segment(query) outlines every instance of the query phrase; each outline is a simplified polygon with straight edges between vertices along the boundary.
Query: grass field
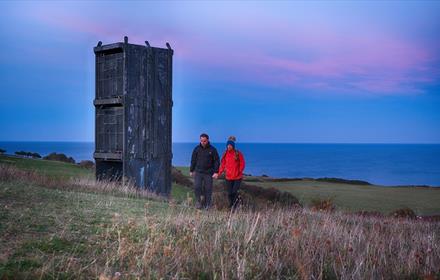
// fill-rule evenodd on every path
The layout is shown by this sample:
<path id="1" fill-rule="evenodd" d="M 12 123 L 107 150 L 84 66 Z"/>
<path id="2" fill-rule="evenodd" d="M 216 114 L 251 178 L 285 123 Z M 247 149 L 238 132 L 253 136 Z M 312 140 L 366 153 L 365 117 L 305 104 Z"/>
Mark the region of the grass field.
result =
<path id="1" fill-rule="evenodd" d="M 440 222 L 382 217 L 366 217 L 344 213 L 340 211 L 330 212 L 311 211 L 307 208 L 262 208 L 255 211 L 240 210 L 233 214 L 226 211 L 199 211 L 187 204 L 186 198 L 191 190 L 179 185 L 173 187 L 173 199 L 168 202 L 153 196 L 145 196 L 132 190 L 120 190 L 96 183 L 90 179 L 92 172 L 77 166 L 45 161 L 0 157 L 0 279 L 131 279 L 135 278 L 150 279 L 378 279 L 435 279 L 440 277 Z"/>
<path id="2" fill-rule="evenodd" d="M 65 163 L 61 162 L 38 159 L 23 158 L 19 157 L 11 156 L 0 155 L 0 164 L 4 164 L 13 165 L 21 169 L 30 170 L 35 170 L 43 174 L 56 177 L 71 177 L 84 176 L 92 178 L 94 173 L 89 169 L 83 168 L 77 165 L 69 163 Z"/>
<path id="3" fill-rule="evenodd" d="M 350 183 L 335 183 L 315 180 L 311 179 L 293 180 L 278 182 L 272 180 L 264 177 L 250 177 L 248 176 L 243 179 L 245 183 L 268 188 L 272 187 L 293 194 L 304 205 L 310 205 L 314 199 L 331 199 L 338 209 L 352 212 L 357 211 L 376 211 L 387 214 L 397 209 L 406 208 L 410 208 L 419 215 L 440 215 L 440 188 L 428 187 L 388 187 L 372 185 L 366 185 Z M 183 174 L 189 176 L 189 168 L 185 167 L 179 167 Z"/>
<path id="4" fill-rule="evenodd" d="M 419 215 L 440 215 L 440 188 L 414 187 L 386 187 L 370 185 L 361 185 L 321 182 L 314 180 L 301 180 L 299 181 L 275 182 L 248 182 L 251 184 L 264 187 L 273 187 L 283 191 L 289 192 L 296 196 L 302 204 L 309 205 L 313 199 L 322 199 L 331 198 L 338 209 L 349 211 L 377 211 L 386 214 L 397 209 L 408 207 L 415 211 Z"/>

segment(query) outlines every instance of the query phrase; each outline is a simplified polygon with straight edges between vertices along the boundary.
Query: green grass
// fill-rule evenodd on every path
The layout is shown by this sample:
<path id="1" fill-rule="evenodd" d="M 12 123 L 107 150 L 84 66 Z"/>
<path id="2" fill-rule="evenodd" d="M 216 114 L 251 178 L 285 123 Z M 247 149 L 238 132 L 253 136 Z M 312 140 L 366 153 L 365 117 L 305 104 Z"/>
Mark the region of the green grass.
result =
<path id="1" fill-rule="evenodd" d="M 362 185 L 335 183 L 321 182 L 314 180 L 302 180 L 298 181 L 276 182 L 250 182 L 248 183 L 264 187 L 273 187 L 283 191 L 290 192 L 299 199 L 302 204 L 309 205 L 313 199 L 321 199 L 332 198 L 337 208 L 349 211 L 358 211 L 362 210 L 369 211 L 378 211 L 386 214 L 396 209 L 407 207 L 411 208 L 419 215 L 431 215 L 440 214 L 440 188 L 408 187 L 386 187 L 370 185 Z"/>
<path id="2" fill-rule="evenodd" d="M 177 201 L 185 201 L 190 197 L 194 199 L 194 192 L 192 189 L 173 183 L 171 193 L 171 197 Z"/>
<path id="3" fill-rule="evenodd" d="M 20 184 L 8 182 L 0 182 L 0 237 L 0 278 L 5 277 L 23 278 L 28 277 L 33 278 L 36 272 L 44 268 L 48 258 L 52 259 L 56 262 L 63 263 L 63 259 L 67 254 L 71 258 L 86 259 L 90 253 L 100 249 L 99 244 L 98 234 L 103 233 L 116 217 L 124 217 L 124 219 L 142 220 L 147 210 L 149 214 L 163 214 L 170 210 L 170 206 L 166 203 L 140 198 L 133 198 L 109 195 L 51 189 L 27 184 Z M 85 260 L 82 266 L 88 265 Z"/>
<path id="4" fill-rule="evenodd" d="M 38 159 L 30 159 L 26 158 L 14 157 L 4 155 L 0 155 L 0 164 L 10 164 L 16 166 L 17 168 L 29 170 L 35 170 L 39 172 L 50 176 L 61 177 L 69 177 L 86 176 L 93 177 L 92 171 L 74 164 Z"/>

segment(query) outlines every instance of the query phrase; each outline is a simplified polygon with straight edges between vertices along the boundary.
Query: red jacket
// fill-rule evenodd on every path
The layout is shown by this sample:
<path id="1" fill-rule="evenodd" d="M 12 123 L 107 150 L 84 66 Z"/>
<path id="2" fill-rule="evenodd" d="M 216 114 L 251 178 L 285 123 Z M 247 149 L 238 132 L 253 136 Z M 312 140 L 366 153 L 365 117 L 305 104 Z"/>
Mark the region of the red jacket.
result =
<path id="1" fill-rule="evenodd" d="M 228 150 L 226 151 L 225 151 L 221 159 L 221 163 L 218 174 L 220 175 L 224 172 L 225 172 L 225 176 L 227 180 L 237 180 L 242 178 L 243 176 L 243 171 L 245 167 L 245 161 L 243 155 L 240 151 L 236 150 Z"/>

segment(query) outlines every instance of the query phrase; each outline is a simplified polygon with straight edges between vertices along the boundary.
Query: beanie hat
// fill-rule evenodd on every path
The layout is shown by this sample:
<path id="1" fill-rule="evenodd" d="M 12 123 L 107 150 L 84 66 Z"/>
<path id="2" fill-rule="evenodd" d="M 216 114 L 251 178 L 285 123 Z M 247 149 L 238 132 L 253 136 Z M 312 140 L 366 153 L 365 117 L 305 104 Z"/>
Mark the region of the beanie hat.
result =
<path id="1" fill-rule="evenodd" d="M 226 146 L 231 145 L 235 150 L 235 142 L 231 140 L 228 140 L 226 144 Z"/>

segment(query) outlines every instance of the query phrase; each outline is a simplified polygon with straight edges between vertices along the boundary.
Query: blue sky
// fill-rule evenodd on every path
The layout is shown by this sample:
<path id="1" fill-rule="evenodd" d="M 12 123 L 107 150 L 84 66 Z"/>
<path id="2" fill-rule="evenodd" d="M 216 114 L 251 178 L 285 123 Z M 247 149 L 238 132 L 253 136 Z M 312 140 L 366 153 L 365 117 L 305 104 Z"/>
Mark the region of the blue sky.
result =
<path id="1" fill-rule="evenodd" d="M 236 135 L 239 142 L 414 143 L 440 143 L 440 16 L 440 2 L 407 1 L 337 2 L 193 2 L 85 2 L 0 2 L 0 34 L 3 42 L 0 57 L 0 81 L 2 86 L 0 104 L 0 141 L 94 141 L 94 47 L 99 40 L 105 44 L 120 41 L 127 34 L 130 42 L 141 44 L 147 39 L 153 46 L 164 47 L 166 41 L 174 48 L 173 121 L 173 142 L 194 142 L 201 132 L 207 132 L 214 141 L 223 141 L 230 135 Z"/>

